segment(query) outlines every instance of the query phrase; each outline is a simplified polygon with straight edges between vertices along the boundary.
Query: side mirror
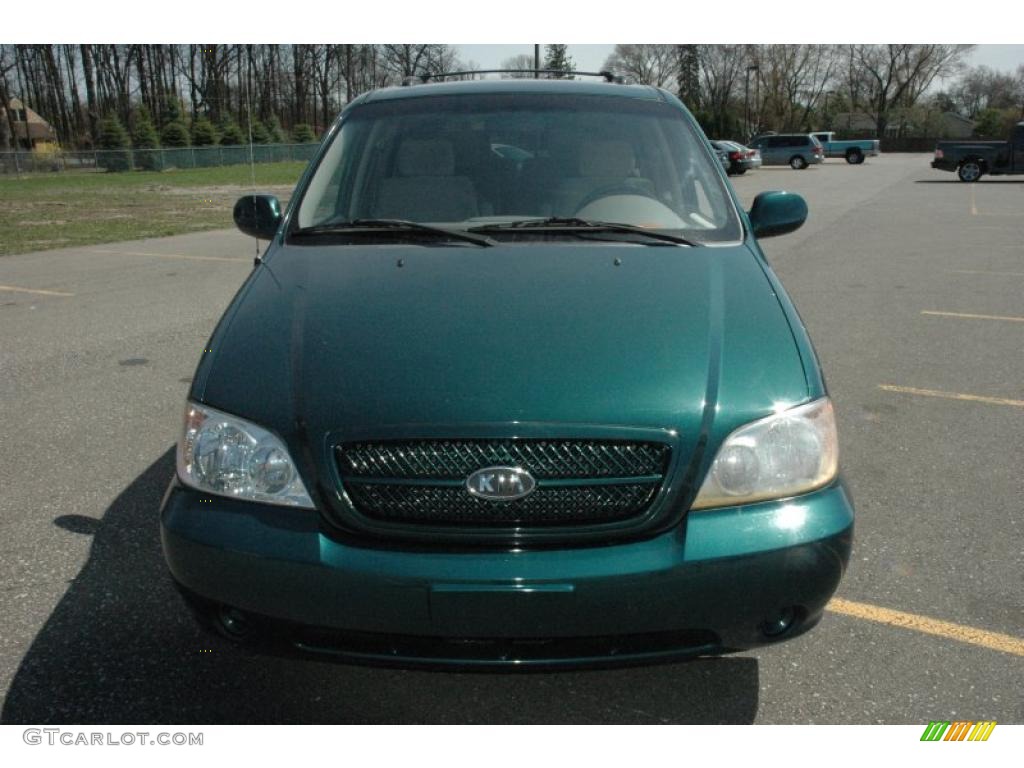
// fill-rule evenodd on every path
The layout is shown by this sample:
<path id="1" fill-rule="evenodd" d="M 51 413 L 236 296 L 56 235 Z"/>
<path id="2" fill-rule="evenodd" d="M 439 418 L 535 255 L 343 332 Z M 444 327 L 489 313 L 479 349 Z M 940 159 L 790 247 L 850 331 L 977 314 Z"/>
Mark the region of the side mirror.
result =
<path id="1" fill-rule="evenodd" d="M 762 238 L 783 235 L 795 231 L 803 225 L 808 215 L 808 208 L 806 202 L 800 195 L 781 191 L 769 191 L 757 195 L 748 214 L 755 238 Z"/>
<path id="2" fill-rule="evenodd" d="M 259 239 L 269 240 L 274 237 L 282 219 L 282 214 L 280 204 L 277 198 L 271 195 L 258 195 L 254 194 L 241 197 L 234 206 L 233 213 L 234 223 L 243 233 Z"/>

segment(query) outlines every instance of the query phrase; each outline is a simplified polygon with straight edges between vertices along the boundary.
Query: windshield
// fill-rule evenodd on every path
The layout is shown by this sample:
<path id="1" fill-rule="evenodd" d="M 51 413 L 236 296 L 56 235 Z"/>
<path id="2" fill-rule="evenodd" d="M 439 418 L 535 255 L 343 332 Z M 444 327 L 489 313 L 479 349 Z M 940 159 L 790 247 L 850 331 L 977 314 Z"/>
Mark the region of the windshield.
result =
<path id="1" fill-rule="evenodd" d="M 660 100 L 586 95 L 509 93 L 418 97 L 384 100 L 356 107 L 345 119 L 308 184 L 298 210 L 297 225 L 300 229 L 370 219 L 396 219 L 466 229 L 490 223 L 556 217 L 620 223 L 677 233 L 695 242 L 732 241 L 741 238 L 740 224 L 731 199 L 700 138 L 679 109 Z"/>

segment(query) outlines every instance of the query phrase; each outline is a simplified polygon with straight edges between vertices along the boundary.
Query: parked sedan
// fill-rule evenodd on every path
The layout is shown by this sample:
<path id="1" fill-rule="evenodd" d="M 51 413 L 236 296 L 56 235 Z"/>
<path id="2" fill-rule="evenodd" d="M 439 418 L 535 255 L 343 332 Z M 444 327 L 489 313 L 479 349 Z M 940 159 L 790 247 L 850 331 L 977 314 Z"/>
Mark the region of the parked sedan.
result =
<path id="1" fill-rule="evenodd" d="M 733 141 L 712 141 L 712 145 L 719 151 L 724 152 L 729 161 L 727 171 L 728 175 L 742 175 L 748 170 L 760 167 L 762 163 L 760 150 L 752 149 Z"/>
<path id="2" fill-rule="evenodd" d="M 730 168 L 730 160 L 728 155 L 728 151 L 724 148 L 719 146 L 717 142 L 711 142 L 711 143 L 719 162 L 727 174 L 731 173 Z"/>

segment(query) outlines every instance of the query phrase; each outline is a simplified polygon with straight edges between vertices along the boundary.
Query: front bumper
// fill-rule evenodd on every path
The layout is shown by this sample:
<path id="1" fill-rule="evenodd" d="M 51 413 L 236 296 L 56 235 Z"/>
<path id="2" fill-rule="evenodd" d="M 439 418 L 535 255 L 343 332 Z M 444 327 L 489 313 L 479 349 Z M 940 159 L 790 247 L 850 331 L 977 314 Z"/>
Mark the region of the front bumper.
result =
<path id="1" fill-rule="evenodd" d="M 249 637 L 281 649 L 330 655 L 349 660 L 407 665 L 542 666 L 642 663 L 746 649 L 795 636 L 815 625 L 844 573 L 852 542 L 853 509 L 843 483 L 789 500 L 691 513 L 679 527 L 650 539 L 606 546 L 522 551 L 453 551 L 397 549 L 341 543 L 323 530 L 317 512 L 241 502 L 202 494 L 173 482 L 164 499 L 161 522 L 164 552 L 172 575 L 202 619 L 213 624 L 226 608 L 245 614 L 256 629 Z M 784 631 L 766 633 L 766 623 L 781 616 L 793 619 Z"/>

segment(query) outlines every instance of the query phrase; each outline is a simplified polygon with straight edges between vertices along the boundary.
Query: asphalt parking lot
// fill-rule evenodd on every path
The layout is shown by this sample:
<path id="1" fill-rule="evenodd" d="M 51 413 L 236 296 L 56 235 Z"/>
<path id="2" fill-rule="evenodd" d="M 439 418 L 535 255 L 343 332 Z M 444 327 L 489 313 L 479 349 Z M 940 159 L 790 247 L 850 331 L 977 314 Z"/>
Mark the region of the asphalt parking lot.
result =
<path id="1" fill-rule="evenodd" d="M 820 626 L 808 635 L 756 653 L 639 669 L 537 674 L 459 674 L 387 670 L 261 657 L 211 644 L 194 626 L 166 576 L 155 522 L 160 498 L 174 470 L 173 451 L 190 376 L 213 325 L 252 265 L 253 243 L 232 230 L 0 258 L 0 633 L 0 719 L 7 723 L 395 722 L 912 723 L 958 719 L 1024 723 L 1024 504 L 1024 179 L 1009 176 L 969 185 L 929 168 L 926 155 L 891 155 L 850 166 L 838 159 L 805 171 L 766 167 L 732 181 L 747 207 L 760 190 L 785 189 L 805 195 L 812 214 L 801 231 L 763 243 L 815 341 L 839 415 L 843 465 L 858 509 L 854 557 L 835 601 Z"/>

